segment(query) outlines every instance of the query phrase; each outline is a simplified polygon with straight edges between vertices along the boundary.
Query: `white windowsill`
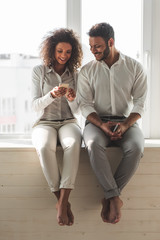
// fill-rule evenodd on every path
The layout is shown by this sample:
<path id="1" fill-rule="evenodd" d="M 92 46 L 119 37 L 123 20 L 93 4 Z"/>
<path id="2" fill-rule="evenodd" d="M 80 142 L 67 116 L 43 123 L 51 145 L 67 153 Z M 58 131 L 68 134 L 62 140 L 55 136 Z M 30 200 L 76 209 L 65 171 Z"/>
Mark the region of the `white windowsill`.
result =
<path id="1" fill-rule="evenodd" d="M 3 150 L 10 149 L 25 149 L 32 150 L 34 149 L 34 145 L 33 147 L 31 139 L 0 139 L 0 150 L 5 149 Z M 145 139 L 145 147 L 147 148 L 156 147 L 160 147 L 160 139 Z"/>

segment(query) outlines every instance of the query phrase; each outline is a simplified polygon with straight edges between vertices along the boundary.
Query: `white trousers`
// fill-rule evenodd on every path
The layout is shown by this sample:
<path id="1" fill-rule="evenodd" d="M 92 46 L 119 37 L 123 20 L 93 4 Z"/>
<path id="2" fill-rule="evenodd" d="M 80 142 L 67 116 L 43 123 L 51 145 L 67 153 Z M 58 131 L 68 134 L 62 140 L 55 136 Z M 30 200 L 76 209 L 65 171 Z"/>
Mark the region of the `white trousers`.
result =
<path id="1" fill-rule="evenodd" d="M 81 137 L 82 139 L 80 127 L 72 120 L 65 120 L 67 121 L 59 122 L 43 121 L 35 127 L 33 128 L 32 137 L 32 142 L 35 147 L 39 157 L 41 166 L 45 177 L 52 192 L 58 191 L 62 188 L 73 189 L 77 173 L 79 163 L 79 159 L 81 144 Z M 63 149 L 63 158 L 62 169 L 60 170 L 57 157 L 56 158 L 56 153 L 57 141 L 59 141 Z"/>

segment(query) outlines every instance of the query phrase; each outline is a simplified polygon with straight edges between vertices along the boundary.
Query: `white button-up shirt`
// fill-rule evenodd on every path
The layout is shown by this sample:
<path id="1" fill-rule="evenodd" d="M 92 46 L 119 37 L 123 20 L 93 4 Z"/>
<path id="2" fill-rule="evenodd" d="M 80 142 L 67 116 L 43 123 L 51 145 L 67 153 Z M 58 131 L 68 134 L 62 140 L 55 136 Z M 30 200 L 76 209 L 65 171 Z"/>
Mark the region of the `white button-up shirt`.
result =
<path id="1" fill-rule="evenodd" d="M 86 119 L 90 113 L 95 112 L 100 116 L 106 116 L 110 115 L 115 116 L 123 116 L 128 117 L 131 112 L 138 113 L 142 116 L 144 109 L 144 105 L 146 97 L 147 87 L 147 81 L 146 74 L 141 64 L 137 61 L 131 58 L 120 53 L 118 62 L 116 62 L 109 68 L 107 64 L 103 61 L 98 61 L 94 60 L 85 65 L 81 70 L 79 74 L 78 83 L 78 95 L 80 103 L 80 107 L 83 115 Z"/>

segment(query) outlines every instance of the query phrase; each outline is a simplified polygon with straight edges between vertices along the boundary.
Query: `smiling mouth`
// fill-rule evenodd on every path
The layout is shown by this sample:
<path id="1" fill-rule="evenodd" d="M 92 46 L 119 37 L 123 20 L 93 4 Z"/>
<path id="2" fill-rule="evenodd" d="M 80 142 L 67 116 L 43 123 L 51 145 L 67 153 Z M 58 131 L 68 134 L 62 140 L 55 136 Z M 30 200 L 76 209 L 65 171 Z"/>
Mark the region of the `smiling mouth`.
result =
<path id="1" fill-rule="evenodd" d="M 62 61 L 66 61 L 66 59 L 58 58 Z"/>
<path id="2" fill-rule="evenodd" d="M 100 52 L 96 52 L 94 55 L 94 56 L 98 56 L 102 54 Z"/>

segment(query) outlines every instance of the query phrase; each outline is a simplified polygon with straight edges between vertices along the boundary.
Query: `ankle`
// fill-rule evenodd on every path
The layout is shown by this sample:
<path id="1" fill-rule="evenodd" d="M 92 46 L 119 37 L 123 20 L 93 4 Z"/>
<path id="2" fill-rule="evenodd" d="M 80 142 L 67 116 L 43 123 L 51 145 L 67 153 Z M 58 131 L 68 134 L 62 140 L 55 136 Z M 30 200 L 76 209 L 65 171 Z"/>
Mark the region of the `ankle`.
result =
<path id="1" fill-rule="evenodd" d="M 111 201 L 120 200 L 119 196 L 113 196 L 115 197 L 111 197 L 109 200 Z"/>
<path id="2" fill-rule="evenodd" d="M 111 198 L 110 199 L 110 204 L 117 204 L 115 205 L 119 204 L 122 205 L 123 203 L 119 196 L 115 196 Z"/>
<path id="3" fill-rule="evenodd" d="M 68 200 L 64 199 L 59 199 L 58 201 L 58 205 L 62 206 L 66 206 L 66 208 L 68 204 Z"/>

